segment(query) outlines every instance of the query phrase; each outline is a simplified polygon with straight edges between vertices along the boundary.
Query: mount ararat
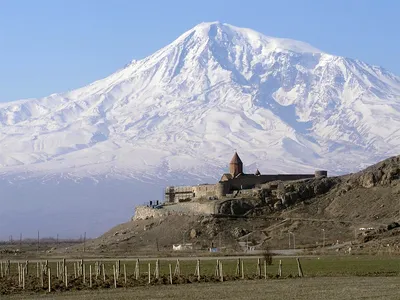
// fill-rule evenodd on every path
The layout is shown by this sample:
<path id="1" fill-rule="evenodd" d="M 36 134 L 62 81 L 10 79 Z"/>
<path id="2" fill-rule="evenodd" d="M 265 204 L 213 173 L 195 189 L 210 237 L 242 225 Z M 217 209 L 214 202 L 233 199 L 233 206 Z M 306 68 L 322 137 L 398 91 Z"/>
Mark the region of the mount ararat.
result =
<path id="1" fill-rule="evenodd" d="M 0 239 L 19 234 L 34 235 L 38 229 L 48 235 L 62 234 L 74 237 L 85 231 L 95 236 L 116 223 L 124 221 L 132 215 L 134 205 L 152 199 L 161 199 L 164 185 L 214 182 L 223 173 L 235 149 L 240 153 L 247 172 L 254 172 L 258 167 L 262 173 L 308 173 L 320 168 L 336 174 L 356 171 L 399 152 L 400 138 L 400 78 L 381 68 L 356 60 L 328 54 L 302 42 L 269 37 L 249 29 L 214 22 L 200 24 L 185 33 L 169 45 L 142 60 L 135 60 L 108 77 L 76 90 L 37 99 L 29 99 L 0 104 Z"/>

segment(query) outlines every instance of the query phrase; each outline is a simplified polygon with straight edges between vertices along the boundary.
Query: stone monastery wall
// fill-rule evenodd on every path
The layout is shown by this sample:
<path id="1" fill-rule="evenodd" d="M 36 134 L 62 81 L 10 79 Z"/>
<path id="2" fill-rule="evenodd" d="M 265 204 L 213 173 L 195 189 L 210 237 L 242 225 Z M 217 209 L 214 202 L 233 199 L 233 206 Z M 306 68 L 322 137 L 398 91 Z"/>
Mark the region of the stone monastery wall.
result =
<path id="1" fill-rule="evenodd" d="M 195 215 L 209 215 L 215 213 L 215 202 L 202 203 L 192 202 L 188 202 L 186 203 L 178 203 L 173 205 L 165 206 L 162 208 L 153 208 L 145 206 L 137 206 L 135 209 L 135 213 L 132 220 L 142 220 L 152 218 L 158 218 L 170 215 L 180 215 L 184 214 Z"/>

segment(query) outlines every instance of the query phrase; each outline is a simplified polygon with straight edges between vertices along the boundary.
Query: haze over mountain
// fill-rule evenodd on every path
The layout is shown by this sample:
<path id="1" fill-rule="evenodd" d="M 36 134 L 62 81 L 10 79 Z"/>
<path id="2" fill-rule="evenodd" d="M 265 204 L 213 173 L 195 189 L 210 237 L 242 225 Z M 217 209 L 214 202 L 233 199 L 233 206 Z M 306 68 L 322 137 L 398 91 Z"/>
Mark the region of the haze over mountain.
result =
<path id="1" fill-rule="evenodd" d="M 30 99 L 0 104 L 0 189 L 3 208 L 0 212 L 0 238 L 26 231 L 28 235 L 39 229 L 50 235 L 61 232 L 71 236 L 87 231 L 94 235 L 119 222 L 125 221 L 133 212 L 133 206 L 153 198 L 161 199 L 163 186 L 170 184 L 185 184 L 216 180 L 226 167 L 235 148 L 240 154 L 248 172 L 254 172 L 257 166 L 262 173 L 289 172 L 305 173 L 321 167 L 337 174 L 354 171 L 398 153 L 400 142 L 400 78 L 379 67 L 356 60 L 327 54 L 303 42 L 269 37 L 251 30 L 214 22 L 200 24 L 182 35 L 176 40 L 147 58 L 135 60 L 108 77 L 76 90 L 38 99 Z"/>

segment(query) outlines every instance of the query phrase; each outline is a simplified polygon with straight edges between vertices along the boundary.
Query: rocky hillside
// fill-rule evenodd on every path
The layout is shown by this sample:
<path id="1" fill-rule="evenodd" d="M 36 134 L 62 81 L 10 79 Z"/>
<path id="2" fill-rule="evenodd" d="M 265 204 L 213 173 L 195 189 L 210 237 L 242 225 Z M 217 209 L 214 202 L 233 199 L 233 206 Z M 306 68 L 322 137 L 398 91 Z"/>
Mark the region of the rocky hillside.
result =
<path id="1" fill-rule="evenodd" d="M 350 242 L 364 246 L 381 247 L 383 241 L 396 249 L 400 244 L 400 230 L 394 222 L 400 221 L 400 156 L 388 159 L 357 173 L 338 177 L 322 178 L 288 182 L 273 182 L 262 186 L 255 197 L 249 198 L 227 200 L 220 205 L 220 215 L 208 216 L 174 215 L 128 222 L 117 226 L 99 238 L 90 242 L 88 248 L 96 252 L 143 253 L 171 250 L 174 243 L 190 242 L 194 244 L 196 249 L 205 249 L 213 245 L 224 247 L 228 251 L 242 251 L 245 243 L 256 246 L 256 250 L 266 247 L 277 249 L 287 249 L 289 232 L 295 235 L 297 247 L 321 247 L 324 241 L 326 245 Z"/>

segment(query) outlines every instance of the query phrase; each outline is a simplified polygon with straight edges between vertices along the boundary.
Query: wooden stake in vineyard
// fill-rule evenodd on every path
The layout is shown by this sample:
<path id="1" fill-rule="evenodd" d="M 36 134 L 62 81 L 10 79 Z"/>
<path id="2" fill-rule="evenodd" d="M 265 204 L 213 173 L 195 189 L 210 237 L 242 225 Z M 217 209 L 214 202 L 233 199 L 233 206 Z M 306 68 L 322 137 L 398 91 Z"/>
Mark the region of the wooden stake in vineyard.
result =
<path id="1" fill-rule="evenodd" d="M 114 284 L 114 288 L 117 288 L 117 284 L 116 271 L 116 267 L 117 266 L 113 265 L 113 272 Z"/>
<path id="2" fill-rule="evenodd" d="M 118 271 L 117 269 L 118 273 L 117 271 L 118 274 L 117 277 L 118 279 L 121 271 L 121 262 L 119 259 L 117 262 Z"/>
<path id="3" fill-rule="evenodd" d="M 180 264 L 179 259 L 177 259 L 175 268 L 174 272 L 174 276 L 180 276 L 181 272 L 180 268 Z"/>
<path id="4" fill-rule="evenodd" d="M 219 262 L 219 266 L 220 280 L 222 282 L 224 281 L 223 272 L 223 267 L 222 262 Z"/>
<path id="5" fill-rule="evenodd" d="M 235 275 L 236 276 L 240 277 L 240 263 L 241 259 L 240 258 L 238 259 L 237 260 Z"/>
<path id="6" fill-rule="evenodd" d="M 282 277 L 282 260 L 279 261 L 278 276 L 281 277 Z"/>
<path id="7" fill-rule="evenodd" d="M 104 283 L 106 281 L 106 277 L 105 266 L 103 263 L 102 266 L 103 279 Z"/>
<path id="8" fill-rule="evenodd" d="M 303 277 L 303 275 L 304 277 L 303 272 L 299 258 L 296 258 L 298 269 L 298 271 L 299 277 Z"/>
<path id="9" fill-rule="evenodd" d="M 267 279 L 267 262 L 268 261 L 264 260 L 264 278 Z"/>
<path id="10" fill-rule="evenodd" d="M 65 283 L 65 272 L 66 260 L 67 259 L 63 258 L 62 263 L 62 269 L 64 281 Z"/>
<path id="11" fill-rule="evenodd" d="M 65 266 L 64 272 L 65 280 L 65 286 L 67 289 L 68 285 L 68 269 L 66 264 Z"/>
<path id="12" fill-rule="evenodd" d="M 152 264 L 148 263 L 148 282 L 150 285 L 151 281 L 151 265 Z"/>
<path id="13" fill-rule="evenodd" d="M 25 269 L 25 274 L 28 275 L 29 273 L 29 262 L 30 261 L 26 260 Z"/>
<path id="14" fill-rule="evenodd" d="M 22 269 L 22 285 L 23 291 L 25 288 L 25 273 L 26 271 L 24 266 Z"/>
<path id="15" fill-rule="evenodd" d="M 87 283 L 86 282 L 86 267 L 84 263 L 82 268 L 83 270 L 83 284 Z"/>
<path id="16" fill-rule="evenodd" d="M 126 286 L 127 283 L 127 278 L 126 269 L 126 265 L 125 264 L 123 265 L 124 271 L 124 282 Z"/>
<path id="17" fill-rule="evenodd" d="M 21 276 L 20 265 L 19 262 L 17 266 L 18 270 L 18 287 L 21 287 Z"/>
<path id="18" fill-rule="evenodd" d="M 156 262 L 155 271 L 154 275 L 156 279 L 159 279 L 159 261 L 157 258 Z"/>
<path id="19" fill-rule="evenodd" d="M 138 280 L 139 280 L 140 274 L 140 264 L 139 259 L 136 260 L 135 271 L 135 279 Z"/>
<path id="20" fill-rule="evenodd" d="M 194 276 L 197 276 L 197 280 L 200 281 L 201 278 L 200 273 L 200 260 L 198 259 L 197 261 L 196 268 Z"/>
<path id="21" fill-rule="evenodd" d="M 42 267 L 41 266 L 40 279 L 41 283 L 41 287 L 44 288 L 44 271 Z"/>
<path id="22" fill-rule="evenodd" d="M 47 273 L 48 271 L 48 291 L 50 294 L 51 290 L 51 270 L 49 267 Z"/>
<path id="23" fill-rule="evenodd" d="M 169 274 L 170 284 L 173 284 L 172 273 L 172 266 L 173 265 L 169 264 Z"/>
<path id="24" fill-rule="evenodd" d="M 245 279 L 244 265 L 244 261 L 242 259 L 241 264 L 241 273 L 242 279 Z"/>
<path id="25" fill-rule="evenodd" d="M 261 277 L 261 267 L 260 258 L 258 258 L 257 263 L 257 276 L 260 277 Z"/>
<path id="26" fill-rule="evenodd" d="M 95 272 L 96 276 L 95 274 L 95 278 L 97 281 L 99 274 L 100 276 L 100 265 L 98 261 L 95 263 Z"/>
<path id="27" fill-rule="evenodd" d="M 220 275 L 220 263 L 218 259 L 217 258 L 216 265 L 214 275 L 217 277 L 221 276 Z"/>
<path id="28" fill-rule="evenodd" d="M 93 266 L 89 265 L 89 287 L 92 288 L 92 267 Z"/>

